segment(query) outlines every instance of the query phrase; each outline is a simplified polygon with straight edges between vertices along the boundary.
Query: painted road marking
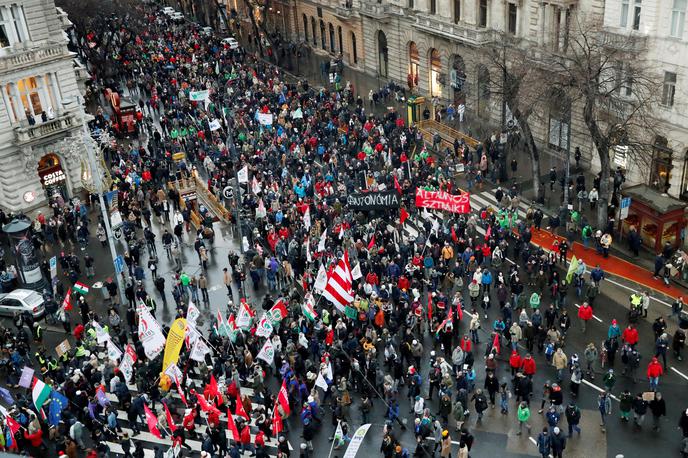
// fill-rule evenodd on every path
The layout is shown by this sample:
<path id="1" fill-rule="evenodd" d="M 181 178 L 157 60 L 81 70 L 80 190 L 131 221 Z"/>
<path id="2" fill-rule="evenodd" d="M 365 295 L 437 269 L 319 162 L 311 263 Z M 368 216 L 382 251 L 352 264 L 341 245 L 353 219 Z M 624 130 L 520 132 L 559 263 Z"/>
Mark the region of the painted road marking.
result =
<path id="1" fill-rule="evenodd" d="M 585 379 L 582 379 L 582 382 L 588 386 L 600 392 L 607 391 L 593 384 Z M 619 398 L 610 393 L 609 392 L 610 397 L 614 400 L 619 402 Z"/>
<path id="2" fill-rule="evenodd" d="M 529 440 L 535 445 L 537 445 L 537 444 L 536 440 L 532 437 L 529 436 Z"/>
<path id="3" fill-rule="evenodd" d="M 688 380 L 688 376 L 679 371 L 674 367 L 670 367 L 670 369 L 680 376 L 686 380 Z"/>
<path id="4" fill-rule="evenodd" d="M 593 318 L 597 320 L 598 322 L 603 323 L 603 321 L 595 315 L 593 313 Z M 573 304 L 578 308 L 580 308 L 580 305 L 578 304 Z"/>

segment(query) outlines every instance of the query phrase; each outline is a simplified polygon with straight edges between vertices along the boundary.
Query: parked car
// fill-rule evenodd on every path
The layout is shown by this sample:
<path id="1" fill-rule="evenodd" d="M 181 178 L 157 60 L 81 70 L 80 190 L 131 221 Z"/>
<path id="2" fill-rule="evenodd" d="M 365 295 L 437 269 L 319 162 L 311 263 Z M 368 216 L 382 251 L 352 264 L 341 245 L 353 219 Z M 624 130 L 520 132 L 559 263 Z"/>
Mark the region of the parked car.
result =
<path id="1" fill-rule="evenodd" d="M 211 36 L 213 33 L 213 28 L 211 27 L 206 26 L 206 27 L 201 28 L 201 34 L 205 36 Z"/>
<path id="2" fill-rule="evenodd" d="M 169 7 L 164 7 L 162 10 L 163 13 L 169 16 L 176 12 L 174 8 L 167 6 Z"/>
<path id="3" fill-rule="evenodd" d="M 4 316 L 13 317 L 16 312 L 29 312 L 36 318 L 42 317 L 45 312 L 44 299 L 42 295 L 35 291 L 24 289 L 15 289 L 14 291 L 4 294 L 0 294 L 0 316 Z"/>
<path id="4" fill-rule="evenodd" d="M 184 20 L 184 17 L 182 13 L 178 12 L 174 12 L 174 13 L 170 15 L 170 17 L 173 21 L 178 22 L 180 22 Z"/>
<path id="5" fill-rule="evenodd" d="M 229 45 L 230 49 L 235 50 L 239 48 L 239 44 L 237 40 L 235 38 L 231 37 L 227 37 L 227 38 L 222 39 L 222 43 Z"/>

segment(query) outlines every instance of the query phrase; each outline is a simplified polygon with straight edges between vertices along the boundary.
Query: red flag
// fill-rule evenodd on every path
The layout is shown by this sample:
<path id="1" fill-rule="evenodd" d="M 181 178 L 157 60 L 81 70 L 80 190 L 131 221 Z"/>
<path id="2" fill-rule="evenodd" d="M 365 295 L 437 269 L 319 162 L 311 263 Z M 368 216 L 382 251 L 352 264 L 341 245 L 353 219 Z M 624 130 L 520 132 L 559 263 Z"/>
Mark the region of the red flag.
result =
<path id="1" fill-rule="evenodd" d="M 452 224 L 451 231 L 451 236 L 452 240 L 456 243 L 458 242 L 458 238 L 456 233 L 455 230 L 454 226 Z"/>
<path id="2" fill-rule="evenodd" d="M 63 301 L 63 306 L 65 311 L 70 311 L 74 308 L 71 302 L 71 287 L 70 287 Z"/>
<path id="3" fill-rule="evenodd" d="M 146 404 L 144 404 L 145 415 L 149 430 L 149 432 L 158 438 L 162 438 L 161 434 L 157 426 L 158 422 L 157 416 L 154 414 Z"/>
<path id="4" fill-rule="evenodd" d="M 236 399 L 236 408 L 235 415 L 244 417 L 246 420 L 250 420 L 250 418 L 246 412 L 243 406 L 243 404 L 241 400 L 239 392 L 237 392 Z"/>
<path id="5" fill-rule="evenodd" d="M 463 311 L 460 305 L 460 303 L 457 307 L 456 315 L 457 319 L 457 320 L 461 321 L 463 317 Z"/>
<path id="6" fill-rule="evenodd" d="M 163 404 L 165 411 L 167 423 L 170 430 L 173 434 L 176 431 L 177 427 L 175 424 L 171 414 L 168 407 L 166 403 L 161 403 Z"/>
<path id="7" fill-rule="evenodd" d="M 202 394 L 196 393 L 197 399 L 200 405 L 202 410 L 206 412 L 212 410 L 214 407 L 214 405 L 208 403 L 208 402 Z"/>
<path id="8" fill-rule="evenodd" d="M 272 432 L 274 436 L 277 436 L 283 429 L 283 423 L 278 411 L 277 405 L 276 403 L 273 409 L 272 426 Z"/>
<path id="9" fill-rule="evenodd" d="M 235 442 L 240 442 L 240 435 L 236 425 L 232 414 L 230 409 L 228 407 L 227 411 L 227 415 L 228 419 L 227 423 L 229 431 L 232 433 L 233 438 Z"/>
<path id="10" fill-rule="evenodd" d="M 208 398 L 215 397 L 219 395 L 218 385 L 216 380 L 214 376 L 215 375 L 211 373 L 210 377 L 210 381 L 207 387 L 208 393 Z"/>
<path id="11" fill-rule="evenodd" d="M 278 395 L 277 399 L 280 405 L 287 416 L 290 414 L 291 410 L 290 408 L 288 394 L 286 385 L 286 381 L 284 379 Z"/>
<path id="12" fill-rule="evenodd" d="M 402 189 L 396 176 L 394 176 L 394 186 L 398 193 L 401 194 L 402 194 Z"/>
<path id="13" fill-rule="evenodd" d="M 178 379 L 176 375 L 175 376 L 175 382 L 178 393 L 182 401 L 187 408 L 188 406 L 188 404 Z"/>
<path id="14" fill-rule="evenodd" d="M 492 230 L 491 227 L 491 225 L 489 225 L 485 235 L 485 240 L 488 240 L 490 238 Z"/>
<path id="15" fill-rule="evenodd" d="M 405 208 L 401 208 L 400 213 L 400 224 L 403 225 L 405 221 L 409 216 L 409 214 L 406 210 Z"/>
<path id="16" fill-rule="evenodd" d="M 375 235 L 374 233 L 370 240 L 367 249 L 370 250 L 371 250 L 375 244 Z"/>
<path id="17" fill-rule="evenodd" d="M 20 430 L 21 426 L 18 422 L 8 415 L 7 417 L 6 415 L 6 423 L 10 430 L 12 434 L 13 435 L 14 435 Z"/>
<path id="18" fill-rule="evenodd" d="M 492 344 L 492 348 L 495 349 L 497 354 L 500 354 L 500 340 L 499 333 L 495 332 L 494 335 L 493 343 Z"/>
<path id="19" fill-rule="evenodd" d="M 430 293 L 428 293 L 428 321 L 431 322 L 432 322 L 432 317 L 433 313 L 432 306 L 432 294 Z"/>

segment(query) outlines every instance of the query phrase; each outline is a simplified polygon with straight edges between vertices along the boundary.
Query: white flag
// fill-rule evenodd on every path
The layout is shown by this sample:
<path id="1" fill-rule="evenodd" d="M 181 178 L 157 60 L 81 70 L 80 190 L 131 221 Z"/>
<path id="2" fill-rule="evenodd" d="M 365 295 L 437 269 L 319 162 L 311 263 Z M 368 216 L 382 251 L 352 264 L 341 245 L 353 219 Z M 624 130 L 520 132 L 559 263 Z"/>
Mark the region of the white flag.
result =
<path id="1" fill-rule="evenodd" d="M 220 129 L 221 128 L 221 124 L 219 120 L 215 119 L 210 122 L 209 123 L 209 128 L 211 131 L 215 131 Z"/>
<path id="2" fill-rule="evenodd" d="M 165 346 L 166 340 L 161 328 L 146 306 L 142 302 L 138 304 L 137 312 L 139 319 L 139 324 L 138 331 L 139 339 L 144 347 L 145 353 L 148 359 L 152 360 L 162 352 Z"/>
<path id="3" fill-rule="evenodd" d="M 333 380 L 333 372 L 331 363 L 328 363 L 327 370 L 327 377 L 329 380 Z"/>
<path id="4" fill-rule="evenodd" d="M 239 183 L 247 183 L 249 182 L 248 173 L 248 166 L 244 167 L 238 171 L 238 179 Z"/>
<path id="5" fill-rule="evenodd" d="M 323 264 L 321 264 L 318 273 L 317 277 L 314 284 L 314 288 L 318 291 L 323 291 L 325 287 L 327 284 L 327 273 L 325 269 Z"/>
<path id="6" fill-rule="evenodd" d="M 191 349 L 196 341 L 200 336 L 199 332 L 192 326 L 187 326 L 186 332 L 186 336 L 188 339 L 188 343 L 187 348 Z"/>
<path id="7" fill-rule="evenodd" d="M 317 251 L 320 252 L 325 251 L 325 246 L 327 235 L 327 229 L 324 230 L 319 241 Z"/>
<path id="8" fill-rule="evenodd" d="M 265 205 L 262 199 L 262 197 L 259 201 L 258 206 L 256 210 L 256 218 L 265 218 L 267 215 L 267 213 Z"/>
<path id="9" fill-rule="evenodd" d="M 340 224 L 339 239 L 341 240 L 344 236 L 344 228 L 343 223 L 341 226 Z"/>
<path id="10" fill-rule="evenodd" d="M 118 361 L 121 357 L 123 353 L 112 341 L 111 339 L 108 339 L 107 342 L 108 360 L 115 362 Z"/>
<path id="11" fill-rule="evenodd" d="M 250 309 L 247 303 L 242 301 L 239 306 L 239 309 L 236 321 L 236 325 L 241 328 L 249 328 L 251 324 L 251 319 L 254 314 Z"/>
<path id="12" fill-rule="evenodd" d="M 307 262 L 310 263 L 312 262 L 312 257 L 310 249 L 310 241 L 307 237 L 306 242 L 306 248 Z"/>
<path id="13" fill-rule="evenodd" d="M 91 323 L 96 332 L 97 343 L 102 344 L 108 341 L 111 337 L 97 321 L 92 321 Z"/>
<path id="14" fill-rule="evenodd" d="M 360 263 L 353 268 L 351 272 L 352 276 L 352 279 L 355 280 L 362 277 L 361 269 L 360 267 Z"/>
<path id="15" fill-rule="evenodd" d="M 180 368 L 174 363 L 170 363 L 168 367 L 165 371 L 165 374 L 169 376 L 171 380 L 182 380 L 183 376 L 183 374 Z"/>
<path id="16" fill-rule="evenodd" d="M 200 312 L 193 302 L 193 301 L 189 300 L 186 319 L 189 326 L 195 328 L 197 320 L 200 316 Z"/>
<path id="17" fill-rule="evenodd" d="M 305 212 L 303 218 L 304 225 L 307 231 L 308 230 L 309 230 L 311 226 L 311 221 L 310 208 L 308 207 Z"/>
<path id="18" fill-rule="evenodd" d="M 262 188 L 256 177 L 254 176 L 252 180 L 251 189 L 252 187 L 252 192 L 256 195 L 260 194 Z"/>
<path id="19" fill-rule="evenodd" d="M 261 359 L 271 365 L 273 364 L 274 356 L 274 347 L 270 339 L 268 339 L 258 354 L 257 358 Z"/>
<path id="20" fill-rule="evenodd" d="M 263 337 L 269 337 L 272 333 L 274 329 L 271 320 L 269 320 L 265 314 L 261 318 L 257 326 L 256 335 Z"/>
<path id="21" fill-rule="evenodd" d="M 352 437 L 345 453 L 342 458 L 355 458 L 356 455 L 363 441 L 363 440 L 371 425 L 372 424 L 364 424 L 358 428 Z"/>
<path id="22" fill-rule="evenodd" d="M 205 361 L 205 355 L 209 353 L 210 349 L 202 339 L 197 339 L 191 352 L 189 358 L 196 361 L 201 362 Z"/>
<path id="23" fill-rule="evenodd" d="M 315 382 L 315 385 L 321 388 L 325 391 L 327 391 L 328 387 L 327 383 L 322 373 L 323 372 L 319 372 Z"/>

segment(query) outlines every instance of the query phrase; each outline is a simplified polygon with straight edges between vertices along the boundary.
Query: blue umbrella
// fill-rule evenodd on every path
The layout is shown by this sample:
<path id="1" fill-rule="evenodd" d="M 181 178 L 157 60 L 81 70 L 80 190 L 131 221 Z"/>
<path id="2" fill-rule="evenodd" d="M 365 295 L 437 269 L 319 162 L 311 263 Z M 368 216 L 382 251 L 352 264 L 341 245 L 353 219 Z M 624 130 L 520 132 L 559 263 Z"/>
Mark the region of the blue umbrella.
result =
<path id="1" fill-rule="evenodd" d="M 11 394 L 7 389 L 0 387 L 0 398 L 4 401 L 9 404 L 14 404 L 15 402 Z"/>

